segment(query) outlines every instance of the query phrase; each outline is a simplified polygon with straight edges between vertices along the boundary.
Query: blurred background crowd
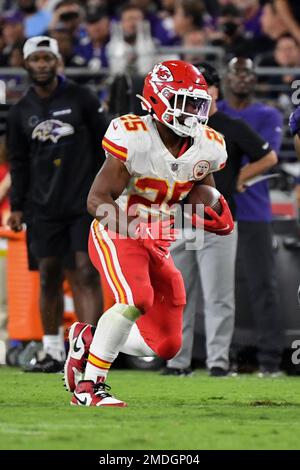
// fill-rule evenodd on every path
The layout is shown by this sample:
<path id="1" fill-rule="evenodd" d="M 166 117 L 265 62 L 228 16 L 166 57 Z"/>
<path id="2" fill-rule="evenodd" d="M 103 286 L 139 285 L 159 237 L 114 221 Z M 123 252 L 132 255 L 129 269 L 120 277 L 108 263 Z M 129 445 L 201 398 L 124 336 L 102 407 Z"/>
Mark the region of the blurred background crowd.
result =
<path id="1" fill-rule="evenodd" d="M 153 63 L 162 58 L 180 58 L 193 62 L 199 62 L 204 59 L 214 61 L 221 67 L 224 62 L 237 55 L 246 54 L 254 60 L 258 67 L 277 67 L 292 68 L 300 66 L 300 11 L 297 1 L 291 0 L 118 0 L 89 0 L 85 1 L 67 0 L 5 0 L 0 2 L 0 54 L 1 78 L 6 84 L 6 95 L 8 101 L 16 98 L 21 81 L 19 74 L 14 75 L 14 69 L 23 66 L 22 47 L 27 37 L 45 34 L 57 39 L 62 59 L 62 68 L 78 69 L 77 74 L 83 79 L 83 71 L 101 73 L 105 76 L 126 71 L 143 75 L 149 71 Z M 262 68 L 260 72 L 260 81 L 265 97 L 272 98 L 290 91 L 290 84 L 298 75 L 291 73 L 265 75 Z M 280 103 L 284 109 L 289 101 L 280 95 Z"/>
<path id="2" fill-rule="evenodd" d="M 81 83 L 89 83 L 110 106 L 113 114 L 123 111 L 121 102 L 110 101 L 109 90 L 115 90 L 112 83 L 117 74 L 128 74 L 139 89 L 138 76 L 144 76 L 156 61 L 167 59 L 182 59 L 195 63 L 205 60 L 215 65 L 221 74 L 226 62 L 236 55 L 246 55 L 254 60 L 258 77 L 257 92 L 263 99 L 273 101 L 288 116 L 293 107 L 290 97 L 292 83 L 299 78 L 300 56 L 300 11 L 297 1 L 291 0 L 102 0 L 78 1 L 74 0 L 6 0 L 0 2 L 0 103 L 14 103 L 22 94 L 27 85 L 26 74 L 23 68 L 22 46 L 28 37 L 45 34 L 55 38 L 58 42 L 61 55 L 61 72 Z M 293 157 L 289 135 L 285 131 L 281 153 L 285 157 Z"/>

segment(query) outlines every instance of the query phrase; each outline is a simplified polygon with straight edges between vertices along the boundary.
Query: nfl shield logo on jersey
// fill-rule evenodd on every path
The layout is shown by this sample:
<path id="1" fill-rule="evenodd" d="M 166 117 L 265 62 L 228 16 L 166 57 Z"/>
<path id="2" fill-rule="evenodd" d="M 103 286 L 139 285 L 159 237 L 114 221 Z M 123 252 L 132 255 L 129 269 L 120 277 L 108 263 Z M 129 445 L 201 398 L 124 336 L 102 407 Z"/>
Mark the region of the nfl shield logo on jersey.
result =
<path id="1" fill-rule="evenodd" d="M 193 170 L 193 175 L 196 180 L 201 179 L 207 174 L 210 168 L 210 164 L 209 162 L 205 160 L 200 160 L 202 161 L 197 162 L 194 167 Z"/>
<path id="2" fill-rule="evenodd" d="M 178 164 L 176 163 L 172 163 L 171 166 L 171 170 L 175 172 L 176 171 L 178 170 Z"/>

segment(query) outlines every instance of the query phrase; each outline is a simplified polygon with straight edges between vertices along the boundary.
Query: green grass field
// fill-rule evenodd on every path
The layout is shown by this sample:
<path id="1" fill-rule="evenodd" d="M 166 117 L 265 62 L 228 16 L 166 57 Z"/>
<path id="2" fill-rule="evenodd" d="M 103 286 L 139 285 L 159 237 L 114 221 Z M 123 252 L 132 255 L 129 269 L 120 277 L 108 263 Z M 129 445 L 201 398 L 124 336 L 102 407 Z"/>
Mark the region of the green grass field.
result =
<path id="1" fill-rule="evenodd" d="M 115 395 L 129 402 L 129 407 L 124 409 L 103 409 L 71 407 L 69 403 L 71 395 L 63 389 L 61 374 L 26 374 L 17 369 L 11 369 L 1 366 L 0 371 L 0 449 L 140 449 L 144 450 L 157 449 L 300 449 L 300 377 L 285 377 L 274 379 L 260 379 L 254 376 L 244 376 L 225 378 L 210 378 L 203 372 L 197 372 L 194 377 L 186 378 L 161 376 L 155 372 L 128 371 L 118 370 L 111 372 L 109 382 Z"/>

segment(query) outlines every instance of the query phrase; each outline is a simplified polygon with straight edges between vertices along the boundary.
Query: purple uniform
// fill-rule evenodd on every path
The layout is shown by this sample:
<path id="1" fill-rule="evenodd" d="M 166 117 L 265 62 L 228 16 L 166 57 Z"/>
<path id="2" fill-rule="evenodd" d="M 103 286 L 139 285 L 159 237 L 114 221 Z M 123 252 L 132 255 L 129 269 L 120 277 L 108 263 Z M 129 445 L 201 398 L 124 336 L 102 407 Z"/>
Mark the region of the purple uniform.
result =
<path id="1" fill-rule="evenodd" d="M 256 102 L 250 105 L 246 109 L 237 110 L 230 107 L 226 100 L 218 102 L 218 109 L 228 115 L 234 118 L 241 118 L 246 122 L 266 141 L 265 145 L 269 144 L 270 148 L 278 153 L 281 145 L 283 120 L 282 114 L 275 108 L 261 103 Z M 269 194 L 268 182 L 264 182 L 258 183 L 247 189 L 246 193 L 239 193 L 235 195 L 236 209 L 236 217 L 238 221 L 268 222 L 272 220 L 271 206 Z M 245 164 L 250 162 L 245 154 L 244 161 Z"/>
<path id="2" fill-rule="evenodd" d="M 89 37 L 85 37 L 80 40 L 79 44 L 75 47 L 75 55 L 80 57 L 84 60 L 84 65 L 95 69 L 101 67 L 105 68 L 108 67 L 108 63 L 106 51 L 106 46 L 104 45 L 99 48 L 94 47 Z"/>

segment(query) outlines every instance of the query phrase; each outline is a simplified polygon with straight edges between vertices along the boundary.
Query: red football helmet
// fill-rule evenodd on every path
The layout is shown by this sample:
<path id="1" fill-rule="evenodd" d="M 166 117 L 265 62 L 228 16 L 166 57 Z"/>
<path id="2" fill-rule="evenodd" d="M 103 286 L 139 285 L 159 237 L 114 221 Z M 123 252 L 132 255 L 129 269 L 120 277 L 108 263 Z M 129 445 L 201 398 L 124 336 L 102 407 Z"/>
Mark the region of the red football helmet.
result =
<path id="1" fill-rule="evenodd" d="M 211 102 L 211 98 L 207 92 L 207 84 L 203 76 L 197 68 L 191 64 L 178 60 L 170 60 L 155 65 L 152 71 L 146 76 L 144 84 L 143 95 L 138 97 L 142 100 L 142 107 L 146 110 L 156 119 L 172 129 L 177 134 L 181 136 L 189 136 L 194 137 L 197 132 L 198 123 L 206 124 L 208 119 L 208 115 Z M 187 102 L 190 102 L 195 110 L 195 114 L 186 111 Z"/>

